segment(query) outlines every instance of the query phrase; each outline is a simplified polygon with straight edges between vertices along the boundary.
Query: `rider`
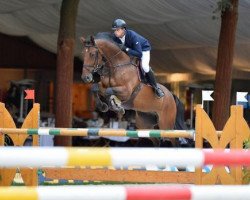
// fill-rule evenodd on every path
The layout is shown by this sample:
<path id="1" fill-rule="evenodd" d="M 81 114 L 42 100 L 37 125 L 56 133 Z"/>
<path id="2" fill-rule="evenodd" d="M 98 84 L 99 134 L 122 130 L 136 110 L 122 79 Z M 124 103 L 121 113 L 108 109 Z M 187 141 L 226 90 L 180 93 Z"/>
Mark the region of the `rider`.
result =
<path id="1" fill-rule="evenodd" d="M 112 29 L 114 32 L 114 39 L 117 43 L 122 44 L 122 50 L 126 52 L 128 55 L 137 57 L 141 60 L 141 64 L 143 69 L 146 74 L 146 77 L 148 82 L 153 88 L 157 96 L 160 98 L 164 96 L 164 93 L 158 85 L 157 86 L 156 80 L 154 74 L 149 65 L 150 57 L 150 53 L 151 47 L 147 39 L 146 39 L 137 33 L 132 30 L 127 29 L 127 25 L 125 21 L 121 19 L 115 19 L 112 25 Z"/>

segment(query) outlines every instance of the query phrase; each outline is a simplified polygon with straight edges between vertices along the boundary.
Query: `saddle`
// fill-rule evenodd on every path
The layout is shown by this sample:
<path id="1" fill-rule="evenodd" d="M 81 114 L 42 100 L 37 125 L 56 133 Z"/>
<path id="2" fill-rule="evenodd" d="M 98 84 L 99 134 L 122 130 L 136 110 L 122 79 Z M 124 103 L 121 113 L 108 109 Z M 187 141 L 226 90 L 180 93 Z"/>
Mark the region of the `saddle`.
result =
<path id="1" fill-rule="evenodd" d="M 136 65 L 137 72 L 140 82 L 145 83 L 143 84 L 148 84 L 147 81 L 146 76 L 145 78 L 145 73 L 141 65 L 141 63 L 140 59 L 139 59 L 136 57 L 131 57 L 131 62 L 132 62 L 135 67 Z"/>

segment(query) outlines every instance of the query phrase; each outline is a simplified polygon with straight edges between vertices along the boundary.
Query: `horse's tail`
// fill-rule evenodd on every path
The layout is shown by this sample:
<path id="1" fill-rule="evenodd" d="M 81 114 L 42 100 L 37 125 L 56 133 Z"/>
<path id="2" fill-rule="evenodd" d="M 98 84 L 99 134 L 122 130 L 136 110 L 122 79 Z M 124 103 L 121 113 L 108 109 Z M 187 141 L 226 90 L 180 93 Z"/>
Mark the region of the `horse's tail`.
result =
<path id="1" fill-rule="evenodd" d="M 174 99 L 176 104 L 177 111 L 176 115 L 176 119 L 174 129 L 177 130 L 186 130 L 188 129 L 185 123 L 184 114 L 185 110 L 184 105 L 177 96 L 173 94 Z"/>
<path id="2" fill-rule="evenodd" d="M 185 110 L 184 105 L 177 96 L 173 94 L 174 99 L 176 104 L 177 111 L 175 124 L 174 129 L 177 130 L 186 130 L 188 129 L 185 123 L 184 116 L 184 114 Z M 178 145 L 181 147 L 194 147 L 194 143 L 193 139 L 183 138 L 179 138 L 178 141 Z"/>

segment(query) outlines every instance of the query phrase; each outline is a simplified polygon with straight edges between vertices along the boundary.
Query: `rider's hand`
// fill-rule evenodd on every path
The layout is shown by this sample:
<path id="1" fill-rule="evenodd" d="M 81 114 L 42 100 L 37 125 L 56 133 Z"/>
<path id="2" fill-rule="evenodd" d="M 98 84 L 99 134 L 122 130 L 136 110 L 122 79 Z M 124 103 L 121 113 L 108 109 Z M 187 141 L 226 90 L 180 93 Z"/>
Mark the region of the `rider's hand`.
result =
<path id="1" fill-rule="evenodd" d="M 121 44 L 119 45 L 121 49 L 121 50 L 125 52 L 126 54 L 129 50 L 130 49 L 125 46 L 126 45 Z"/>

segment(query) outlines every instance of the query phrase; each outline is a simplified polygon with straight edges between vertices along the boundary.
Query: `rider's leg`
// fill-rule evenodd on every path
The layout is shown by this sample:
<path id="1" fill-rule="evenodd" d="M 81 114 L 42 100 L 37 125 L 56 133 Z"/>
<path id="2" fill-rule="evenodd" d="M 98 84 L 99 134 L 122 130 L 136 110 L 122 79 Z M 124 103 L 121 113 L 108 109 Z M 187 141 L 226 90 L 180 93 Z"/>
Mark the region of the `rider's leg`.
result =
<path id="1" fill-rule="evenodd" d="M 146 77 L 148 82 L 153 88 L 157 96 L 160 98 L 164 96 L 164 92 L 162 91 L 160 87 L 157 86 L 156 80 L 153 72 L 149 66 L 150 56 L 150 51 L 143 51 L 142 54 L 142 61 L 141 59 L 142 67 L 143 69 L 146 74 Z"/>
<path id="2" fill-rule="evenodd" d="M 157 85 L 155 77 L 153 72 L 150 68 L 150 71 L 147 73 L 146 74 L 147 79 L 149 83 L 153 88 L 157 96 L 160 98 L 164 96 L 164 93 L 160 87 L 157 86 L 159 85 Z"/>

